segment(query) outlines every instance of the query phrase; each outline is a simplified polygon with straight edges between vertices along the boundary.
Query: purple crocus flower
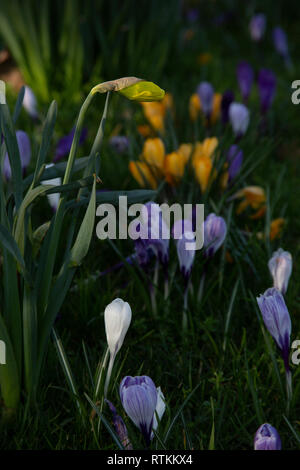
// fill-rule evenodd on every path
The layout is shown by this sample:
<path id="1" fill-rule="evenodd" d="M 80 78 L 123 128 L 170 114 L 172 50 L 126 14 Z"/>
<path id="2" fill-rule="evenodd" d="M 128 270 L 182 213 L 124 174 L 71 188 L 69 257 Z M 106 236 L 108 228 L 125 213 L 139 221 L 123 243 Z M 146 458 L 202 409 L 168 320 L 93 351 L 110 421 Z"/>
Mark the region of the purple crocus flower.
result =
<path id="1" fill-rule="evenodd" d="M 264 323 L 267 329 L 275 341 L 281 351 L 285 366 L 286 371 L 289 372 L 289 353 L 291 329 L 291 319 L 283 296 L 279 290 L 273 287 L 266 290 L 265 293 L 257 298 L 258 305 L 261 312 Z"/>
<path id="2" fill-rule="evenodd" d="M 232 182 L 237 175 L 240 171 L 242 165 L 243 159 L 243 151 L 236 145 L 231 145 L 229 149 L 227 154 L 228 170 L 228 183 Z"/>
<path id="3" fill-rule="evenodd" d="M 121 154 L 127 151 L 129 147 L 129 141 L 128 137 L 119 135 L 118 135 L 110 138 L 109 143 L 110 145 L 116 153 Z"/>
<path id="4" fill-rule="evenodd" d="M 244 61 L 243 61 L 238 64 L 236 74 L 237 72 L 237 78 L 242 97 L 246 103 L 250 94 L 254 76 L 253 67 L 252 69 L 251 65 Z"/>
<path id="5" fill-rule="evenodd" d="M 266 26 L 266 17 L 263 13 L 258 13 L 251 18 L 249 26 L 250 34 L 253 41 L 260 41 L 262 38 L 264 34 Z"/>
<path id="6" fill-rule="evenodd" d="M 244 135 L 247 130 L 249 123 L 249 111 L 247 107 L 243 104 L 242 103 L 232 102 L 229 108 L 229 117 L 233 130 L 233 131 L 237 138 L 239 138 Z"/>
<path id="7" fill-rule="evenodd" d="M 33 120 L 38 118 L 37 104 L 37 100 L 35 95 L 33 91 L 29 86 L 25 85 L 25 91 L 23 101 L 23 105 L 25 109 Z"/>
<path id="8" fill-rule="evenodd" d="M 117 413 L 117 411 L 115 407 L 109 400 L 105 399 L 105 400 L 108 405 L 113 416 L 113 423 L 117 434 L 123 446 L 126 450 L 132 450 L 133 448 L 131 444 L 128 436 L 128 432 L 125 424 L 123 420 Z"/>
<path id="9" fill-rule="evenodd" d="M 280 27 L 275 27 L 272 34 L 273 38 L 274 45 L 277 52 L 285 59 L 289 58 L 289 51 L 287 37 L 285 31 Z"/>
<path id="10" fill-rule="evenodd" d="M 197 93 L 200 99 L 202 110 L 204 114 L 207 118 L 209 118 L 212 111 L 213 105 L 214 92 L 214 88 L 212 86 L 209 82 L 201 82 L 197 88 Z"/>
<path id="11" fill-rule="evenodd" d="M 227 226 L 225 220 L 221 217 L 213 213 L 210 213 L 204 222 L 204 255 L 207 257 L 212 257 L 221 246 L 225 239 L 227 231 Z"/>
<path id="12" fill-rule="evenodd" d="M 17 129 L 16 133 L 16 137 L 19 150 L 20 157 L 21 163 L 21 167 L 24 173 L 30 162 L 31 158 L 31 146 L 29 138 L 26 132 Z M 4 159 L 3 170 L 6 180 L 10 180 L 12 175 L 10 163 L 7 151 Z"/>
<path id="13" fill-rule="evenodd" d="M 268 266 L 273 279 L 273 283 L 274 287 L 281 291 L 283 295 L 286 293 L 289 281 L 290 276 L 292 271 L 292 257 L 290 253 L 280 248 L 275 252 L 273 253 L 271 258 L 268 263 Z"/>
<path id="14" fill-rule="evenodd" d="M 260 99 L 261 114 L 265 114 L 271 106 L 275 93 L 276 83 L 276 78 L 274 74 L 271 70 L 267 69 L 260 69 L 258 76 L 258 88 Z"/>
<path id="15" fill-rule="evenodd" d="M 267 423 L 265 423 L 259 427 L 255 435 L 254 440 L 254 450 L 281 450 L 281 440 L 278 431 L 274 427 Z"/>
<path id="16" fill-rule="evenodd" d="M 75 132 L 75 127 L 73 127 L 69 134 L 66 135 L 59 139 L 59 140 L 56 146 L 55 154 L 53 160 L 55 163 L 61 160 L 64 156 L 68 154 L 71 148 L 71 147 Z M 87 129 L 85 128 L 84 127 L 81 133 L 79 141 L 79 145 L 81 145 L 85 140 L 87 136 Z"/>
<path id="17" fill-rule="evenodd" d="M 150 443 L 153 425 L 154 414 L 157 404 L 158 394 L 154 383 L 150 377 L 146 376 L 135 376 L 137 377 L 126 376 L 121 382 L 119 390 L 121 402 L 127 414 L 142 433 L 145 439 L 147 447 Z"/>
<path id="18" fill-rule="evenodd" d="M 229 120 L 229 108 L 231 104 L 234 100 L 234 94 L 231 90 L 227 90 L 223 93 L 221 103 L 221 117 L 223 124 L 227 124 L 227 123 Z"/>

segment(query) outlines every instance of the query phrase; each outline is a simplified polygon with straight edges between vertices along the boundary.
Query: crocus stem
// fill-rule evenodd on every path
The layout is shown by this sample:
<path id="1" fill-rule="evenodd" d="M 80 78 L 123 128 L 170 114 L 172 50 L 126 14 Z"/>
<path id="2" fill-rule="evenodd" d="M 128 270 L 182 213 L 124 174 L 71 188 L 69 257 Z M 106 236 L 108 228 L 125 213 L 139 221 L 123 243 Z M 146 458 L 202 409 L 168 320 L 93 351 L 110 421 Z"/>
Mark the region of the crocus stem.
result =
<path id="1" fill-rule="evenodd" d="M 110 359 L 108 368 L 105 382 L 104 391 L 104 396 L 106 399 L 109 384 L 112 371 L 115 358 L 115 354 L 110 354 Z"/>
<path id="2" fill-rule="evenodd" d="M 287 398 L 287 412 L 289 412 L 289 407 L 292 397 L 292 377 L 291 372 L 288 368 L 286 371 L 286 380 Z"/>
<path id="3" fill-rule="evenodd" d="M 184 295 L 183 313 L 182 322 L 182 328 L 183 332 L 185 332 L 187 328 L 187 318 L 188 300 L 188 295 L 190 283 L 190 279 L 189 278 L 186 282 L 185 286 Z"/>
<path id="4" fill-rule="evenodd" d="M 166 277 L 164 283 L 164 300 L 166 300 L 168 298 L 169 294 L 169 284 L 168 277 Z"/>

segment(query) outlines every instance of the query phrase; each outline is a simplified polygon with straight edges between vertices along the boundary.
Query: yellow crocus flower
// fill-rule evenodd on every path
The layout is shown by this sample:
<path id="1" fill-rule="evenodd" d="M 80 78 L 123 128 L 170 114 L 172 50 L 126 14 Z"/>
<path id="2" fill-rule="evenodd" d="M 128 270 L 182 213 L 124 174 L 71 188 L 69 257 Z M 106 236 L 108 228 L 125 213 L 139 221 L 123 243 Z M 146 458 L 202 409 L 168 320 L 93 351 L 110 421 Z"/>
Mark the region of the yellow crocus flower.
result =
<path id="1" fill-rule="evenodd" d="M 157 138 L 148 138 L 144 143 L 141 159 L 145 161 L 150 167 L 154 174 L 158 176 L 162 176 L 164 172 L 165 149 L 162 139 L 155 137 Z"/>
<path id="2" fill-rule="evenodd" d="M 152 189 L 156 189 L 157 187 L 157 182 L 148 165 L 144 162 L 135 161 L 131 161 L 129 164 L 129 169 L 131 173 L 134 178 L 139 184 L 142 187 L 147 187 L 148 183 Z"/>
<path id="3" fill-rule="evenodd" d="M 192 153 L 193 145 L 189 143 L 184 143 L 179 146 L 178 151 L 179 152 L 183 155 L 185 163 L 186 164 L 190 158 L 190 157 Z"/>
<path id="4" fill-rule="evenodd" d="M 201 190 L 203 193 L 206 191 L 209 181 L 213 165 L 212 164 L 212 159 L 207 156 L 203 155 L 198 158 L 194 165 L 195 175 L 198 182 L 200 184 Z"/>
<path id="5" fill-rule="evenodd" d="M 186 162 L 185 157 L 180 151 L 176 151 L 166 155 L 165 160 L 165 176 L 168 183 L 172 185 L 176 185 L 180 181 L 184 174 L 185 164 Z"/>
<path id="6" fill-rule="evenodd" d="M 265 206 L 266 197 L 264 189 L 258 186 L 249 186 L 242 189 L 235 194 L 233 198 L 241 198 L 243 199 L 238 206 L 236 213 L 239 214 L 241 213 L 249 206 L 254 209 L 260 209 L 254 216 L 254 218 L 258 218 L 258 217 L 263 215 L 262 206 Z"/>
<path id="7" fill-rule="evenodd" d="M 270 225 L 270 239 L 271 241 L 279 237 L 283 229 L 285 223 L 285 219 L 281 218 L 277 218 L 272 221 Z"/>

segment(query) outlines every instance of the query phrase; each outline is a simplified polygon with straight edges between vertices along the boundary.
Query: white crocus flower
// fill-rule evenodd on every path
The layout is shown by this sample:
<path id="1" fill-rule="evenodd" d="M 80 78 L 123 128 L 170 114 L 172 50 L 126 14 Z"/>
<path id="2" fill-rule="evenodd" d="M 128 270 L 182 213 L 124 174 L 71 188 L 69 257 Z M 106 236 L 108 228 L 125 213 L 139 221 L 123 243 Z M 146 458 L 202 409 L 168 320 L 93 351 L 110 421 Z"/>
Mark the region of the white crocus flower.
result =
<path id="1" fill-rule="evenodd" d="M 106 307 L 104 314 L 106 336 L 109 350 L 110 352 L 110 360 L 106 378 L 104 392 L 106 397 L 107 391 L 112 370 L 115 358 L 123 343 L 126 334 L 130 324 L 132 316 L 132 312 L 129 304 L 121 299 L 117 298 Z"/>

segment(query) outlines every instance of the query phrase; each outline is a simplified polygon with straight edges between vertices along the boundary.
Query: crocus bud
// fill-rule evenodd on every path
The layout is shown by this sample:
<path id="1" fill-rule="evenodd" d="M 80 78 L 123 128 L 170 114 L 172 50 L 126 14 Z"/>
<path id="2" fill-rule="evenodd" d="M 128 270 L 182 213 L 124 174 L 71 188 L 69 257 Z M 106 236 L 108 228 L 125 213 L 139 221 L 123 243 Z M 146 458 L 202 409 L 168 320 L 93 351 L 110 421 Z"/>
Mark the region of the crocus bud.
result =
<path id="1" fill-rule="evenodd" d="M 116 153 L 121 154 L 125 153 L 128 150 L 129 146 L 129 141 L 128 137 L 120 135 L 117 135 L 110 138 L 109 143 L 112 148 Z"/>
<path id="2" fill-rule="evenodd" d="M 212 86 L 209 82 L 201 82 L 197 88 L 197 93 L 200 99 L 201 104 L 201 108 L 205 116 L 205 117 L 209 117 L 211 114 L 213 106 L 214 90 Z"/>
<path id="3" fill-rule="evenodd" d="M 274 427 L 267 423 L 265 423 L 259 427 L 255 435 L 254 440 L 254 450 L 281 450 L 281 440 L 278 431 Z"/>
<path id="4" fill-rule="evenodd" d="M 20 157 L 22 170 L 25 171 L 29 164 L 31 159 L 31 146 L 29 138 L 26 132 L 20 130 L 16 130 L 16 136 Z M 10 180 L 12 175 L 10 163 L 7 151 L 4 159 L 3 170 L 6 180 Z"/>
<path id="5" fill-rule="evenodd" d="M 47 197 L 48 200 L 50 205 L 54 212 L 55 210 L 56 212 L 59 203 L 60 195 L 59 193 L 54 193 L 52 194 L 48 194 Z M 63 183 L 60 177 L 56 177 L 58 178 L 54 178 L 47 180 L 45 180 L 41 181 L 41 184 L 46 185 L 50 185 L 59 186 Z M 45 169 L 53 167 L 55 165 L 52 163 L 48 164 L 47 163 Z"/>
<path id="6" fill-rule="evenodd" d="M 274 46 L 277 52 L 285 59 L 289 57 L 289 51 L 286 33 L 285 32 L 281 27 L 275 27 L 272 34 L 273 38 Z"/>
<path id="7" fill-rule="evenodd" d="M 122 345 L 131 321 L 132 314 L 131 309 L 128 303 L 119 298 L 117 298 L 106 307 L 104 314 L 105 328 L 107 341 L 110 354 L 110 359 L 104 389 L 104 395 L 106 396 L 109 384 L 111 374 L 115 358 Z"/>
<path id="8" fill-rule="evenodd" d="M 234 100 L 234 93 L 230 90 L 228 90 L 223 93 L 221 103 L 221 117 L 223 124 L 227 124 L 227 123 L 229 120 L 229 108 L 231 104 Z"/>
<path id="9" fill-rule="evenodd" d="M 261 113 L 264 114 L 267 112 L 271 105 L 274 97 L 276 85 L 276 78 L 274 74 L 271 70 L 265 69 L 260 69 L 258 77 L 258 87 L 260 102 Z"/>
<path id="10" fill-rule="evenodd" d="M 146 376 L 135 376 L 137 377 L 126 376 L 121 382 L 119 391 L 122 404 L 127 414 L 142 433 L 145 439 L 147 447 L 150 444 L 155 410 L 157 405 L 157 398 L 158 394 L 155 385 L 150 377 Z"/>
<path id="11" fill-rule="evenodd" d="M 286 370 L 289 371 L 289 353 L 291 329 L 291 319 L 283 296 L 279 290 L 275 288 L 270 288 L 265 291 L 266 292 L 257 298 L 258 305 L 260 309 L 265 326 L 274 339 L 282 354 Z"/>
<path id="12" fill-rule="evenodd" d="M 250 94 L 254 76 L 254 73 L 252 67 L 247 62 L 243 61 L 238 64 L 237 71 L 237 78 L 239 86 L 243 100 L 247 102 L 248 98 Z"/>
<path id="13" fill-rule="evenodd" d="M 253 16 L 250 21 L 249 28 L 251 37 L 253 41 L 260 41 L 262 38 L 264 34 L 266 26 L 266 18 L 264 14 L 260 13 Z"/>
<path id="14" fill-rule="evenodd" d="M 132 450 L 133 448 L 131 444 L 128 436 L 128 432 L 125 424 L 123 420 L 118 414 L 116 409 L 114 406 L 108 399 L 105 400 L 109 407 L 112 413 L 113 417 L 113 425 L 114 423 L 115 430 L 123 446 L 126 450 Z"/>
<path id="15" fill-rule="evenodd" d="M 111 355 L 116 355 L 120 349 L 123 343 L 126 334 L 130 324 L 132 315 L 131 309 L 128 303 L 119 298 L 117 298 L 106 307 L 104 314 L 106 336 L 108 345 Z"/>
<path id="16" fill-rule="evenodd" d="M 242 165 L 243 159 L 243 151 L 236 145 L 231 145 L 231 146 L 228 151 L 227 155 L 228 169 L 228 182 L 231 183 L 240 171 Z"/>
<path id="17" fill-rule="evenodd" d="M 25 109 L 33 120 L 38 118 L 37 104 L 37 100 L 35 95 L 33 91 L 30 87 L 26 85 L 25 87 L 25 91 L 23 101 L 23 105 Z"/>
<path id="18" fill-rule="evenodd" d="M 249 123 L 249 111 L 247 107 L 240 103 L 234 102 L 230 104 L 229 111 L 229 117 L 233 130 L 234 134 L 238 137 L 240 137 L 246 133 Z"/>
<path id="19" fill-rule="evenodd" d="M 225 220 L 221 217 L 213 213 L 210 213 L 204 222 L 204 255 L 207 257 L 212 257 L 221 246 L 226 238 L 227 228 Z"/>
<path id="20" fill-rule="evenodd" d="M 181 272 L 186 282 L 189 280 L 195 256 L 195 249 L 192 245 L 195 240 L 195 235 L 192 229 L 192 221 L 188 220 L 179 220 L 174 223 L 173 229 L 173 235 L 176 241 L 176 245 L 178 258 Z"/>
<path id="21" fill-rule="evenodd" d="M 292 257 L 290 253 L 280 248 L 275 252 L 273 253 L 271 258 L 268 263 L 268 266 L 273 279 L 273 283 L 274 287 L 281 291 L 283 295 L 286 293 L 290 276 L 292 271 Z"/>

